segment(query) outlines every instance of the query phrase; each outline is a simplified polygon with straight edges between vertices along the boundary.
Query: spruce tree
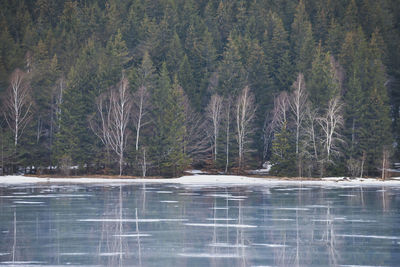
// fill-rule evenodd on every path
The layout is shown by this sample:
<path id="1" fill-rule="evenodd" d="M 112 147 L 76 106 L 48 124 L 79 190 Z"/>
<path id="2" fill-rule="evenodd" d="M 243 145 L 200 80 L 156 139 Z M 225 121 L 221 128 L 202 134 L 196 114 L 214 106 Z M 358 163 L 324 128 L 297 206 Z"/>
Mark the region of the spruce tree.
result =
<path id="1" fill-rule="evenodd" d="M 219 83 L 218 90 L 219 94 L 224 96 L 232 94 L 237 95 L 239 91 L 243 88 L 246 80 L 246 72 L 243 66 L 237 40 L 232 36 L 229 36 L 227 45 L 223 54 L 223 58 L 220 62 L 218 71 L 219 75 Z"/>
<path id="2" fill-rule="evenodd" d="M 82 51 L 74 67 L 72 67 L 68 75 L 67 82 L 67 87 L 65 91 L 64 99 L 61 108 L 60 129 L 57 135 L 57 156 L 58 160 L 70 158 L 73 164 L 77 164 L 81 167 L 85 166 L 89 166 L 93 159 L 94 140 L 95 138 L 87 125 L 88 115 L 94 111 L 95 90 L 98 86 L 93 78 L 96 76 L 97 66 L 97 62 L 96 47 L 93 40 L 90 40 L 87 45 Z"/>
<path id="3" fill-rule="evenodd" d="M 322 109 L 328 105 L 329 100 L 340 93 L 339 85 L 334 72 L 331 60 L 331 57 L 329 53 L 325 53 L 320 43 L 316 50 L 316 52 L 312 63 L 312 67 L 309 80 L 307 90 L 308 88 L 309 95 L 310 100 L 314 107 L 317 107 Z"/>
<path id="4" fill-rule="evenodd" d="M 185 55 L 180 65 L 178 76 L 179 83 L 183 86 L 182 87 L 186 94 L 189 98 L 192 104 L 195 109 L 199 110 L 201 107 L 202 96 L 199 91 L 195 84 L 193 82 L 193 72 L 187 56 Z"/>
<path id="5" fill-rule="evenodd" d="M 167 68 L 165 63 L 163 63 L 157 85 L 154 89 L 152 95 L 152 109 L 154 136 L 150 147 L 152 156 L 155 160 L 160 175 L 171 176 L 175 176 L 180 175 L 189 162 L 187 157 L 184 152 L 184 140 L 185 128 L 184 119 L 183 92 L 182 88 L 178 85 L 177 78 L 173 79 L 175 84 L 171 85 Z"/>
<path id="6" fill-rule="evenodd" d="M 349 145 L 346 150 L 347 157 L 357 159 L 363 156 L 363 149 L 360 145 L 360 131 L 362 130 L 364 122 L 362 121 L 363 107 L 367 102 L 366 96 L 367 86 L 367 79 L 366 67 L 368 63 L 368 57 L 367 44 L 362 31 L 360 27 L 358 30 L 353 32 L 348 32 L 346 35 L 339 58 L 346 72 L 344 99 L 346 104 L 345 107 L 345 117 L 344 115 L 345 124 L 344 131 L 346 140 Z"/>
<path id="7" fill-rule="evenodd" d="M 370 55 L 368 67 L 368 80 L 365 94 L 366 96 L 366 103 L 363 105 L 361 118 L 363 125 L 360 135 L 360 145 L 367 153 L 367 167 L 368 174 L 378 174 L 377 170 L 380 166 L 380 162 L 383 149 L 391 146 L 392 135 L 391 132 L 391 124 L 389 103 L 386 85 L 387 78 L 385 68 L 382 62 L 383 53 L 378 41 L 380 36 L 373 35 L 370 42 L 368 51 Z"/>
<path id="8" fill-rule="evenodd" d="M 268 68 L 268 74 L 266 79 L 269 79 L 270 84 L 268 89 L 273 94 L 277 94 L 279 91 L 288 89 L 293 80 L 293 68 L 290 60 L 288 34 L 283 25 L 283 23 L 276 13 L 269 12 L 267 19 L 267 27 L 263 37 L 264 40 L 262 44 L 264 50 Z"/>
<path id="9" fill-rule="evenodd" d="M 287 128 L 287 122 L 284 122 L 279 132 L 274 134 L 274 139 L 272 145 L 272 149 L 271 164 L 273 165 L 271 169 L 271 173 L 278 176 L 296 176 L 296 159 L 293 141 L 290 133 Z"/>
<path id="10" fill-rule="evenodd" d="M 305 9 L 305 5 L 303 0 L 300 0 L 296 10 L 295 16 L 292 25 L 291 29 L 292 29 L 290 37 L 293 54 L 294 61 L 296 68 L 296 72 L 307 73 L 307 70 L 310 68 L 314 46 L 314 39 L 312 33 L 312 26 L 309 20 L 308 15 Z"/>

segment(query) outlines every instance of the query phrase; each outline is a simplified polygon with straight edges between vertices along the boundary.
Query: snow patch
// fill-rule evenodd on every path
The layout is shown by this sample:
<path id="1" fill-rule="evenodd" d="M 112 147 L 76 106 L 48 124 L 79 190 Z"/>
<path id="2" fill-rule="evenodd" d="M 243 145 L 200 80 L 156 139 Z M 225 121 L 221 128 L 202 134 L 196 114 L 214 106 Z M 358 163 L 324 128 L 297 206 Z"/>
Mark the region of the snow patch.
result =
<path id="1" fill-rule="evenodd" d="M 206 174 L 208 173 L 201 170 L 197 170 L 195 169 L 193 170 L 188 170 L 184 172 L 186 173 L 191 174 L 193 175 Z"/>

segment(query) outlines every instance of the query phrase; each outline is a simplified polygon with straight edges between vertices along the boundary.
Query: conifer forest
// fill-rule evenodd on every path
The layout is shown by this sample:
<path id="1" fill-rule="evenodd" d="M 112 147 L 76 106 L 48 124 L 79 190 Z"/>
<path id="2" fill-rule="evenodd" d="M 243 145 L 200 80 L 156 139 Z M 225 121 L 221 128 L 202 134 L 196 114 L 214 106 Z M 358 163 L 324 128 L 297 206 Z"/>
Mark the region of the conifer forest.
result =
<path id="1" fill-rule="evenodd" d="M 61 175 L 92 174 L 177 177 L 189 168 L 204 169 L 216 173 L 244 173 L 248 170 L 259 169 L 267 162 L 272 165 L 270 175 L 311 177 L 334 176 L 361 176 L 380 177 L 382 169 L 391 168 L 400 155 L 400 2 L 395 0 L 81 0 L 0 0 L 0 175 L 24 172 Z"/>

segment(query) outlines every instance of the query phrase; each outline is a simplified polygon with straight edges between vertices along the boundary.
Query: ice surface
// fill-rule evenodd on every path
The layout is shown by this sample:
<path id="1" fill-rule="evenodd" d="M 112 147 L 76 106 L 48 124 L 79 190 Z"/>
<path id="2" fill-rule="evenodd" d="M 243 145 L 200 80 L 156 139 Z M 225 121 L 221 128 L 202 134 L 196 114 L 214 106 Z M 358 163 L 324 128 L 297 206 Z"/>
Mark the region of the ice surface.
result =
<path id="1" fill-rule="evenodd" d="M 85 222 L 139 222 L 143 223 L 160 222 L 178 222 L 187 221 L 187 219 L 79 219 L 76 221 Z"/>
<path id="2" fill-rule="evenodd" d="M 256 243 L 252 245 L 259 246 L 274 248 L 283 248 L 288 247 L 287 245 L 277 244 L 260 243 L 259 243 Z"/>
<path id="3" fill-rule="evenodd" d="M 361 238 L 381 239 L 396 240 L 400 240 L 400 236 L 386 236 L 372 235 L 368 235 L 350 234 L 339 234 L 336 236 L 344 237 Z"/>
<path id="4" fill-rule="evenodd" d="M 310 209 L 308 208 L 292 207 L 277 207 L 279 208 L 274 208 L 274 210 L 283 210 L 298 211 L 306 211 Z"/>
<path id="5" fill-rule="evenodd" d="M 214 247 L 233 248 L 245 248 L 249 247 L 247 245 L 239 244 L 222 243 L 210 243 L 212 244 L 209 244 L 209 246 Z"/>
<path id="6" fill-rule="evenodd" d="M 212 221 L 231 221 L 236 220 L 238 219 L 232 218 L 208 218 L 205 220 Z"/>
<path id="7" fill-rule="evenodd" d="M 197 258 L 239 258 L 240 256 L 241 255 L 235 254 L 231 254 L 213 253 L 179 253 L 178 255 L 182 257 Z"/>
<path id="8" fill-rule="evenodd" d="M 197 196 L 201 194 L 196 193 L 179 193 L 179 195 L 188 196 Z"/>
<path id="9" fill-rule="evenodd" d="M 79 256 L 86 255 L 89 253 L 75 252 L 71 252 L 67 253 L 69 252 L 65 252 L 63 253 L 59 253 L 59 255 L 64 256 Z"/>
<path id="10" fill-rule="evenodd" d="M 400 187 L 378 185 L 363 189 L 363 193 L 355 186 L 307 186 L 308 190 L 296 190 L 298 184 L 207 184 L 196 186 L 178 183 L 151 183 L 151 193 L 145 193 L 148 187 L 141 183 L 118 183 L 69 184 L 39 183 L 1 186 L 0 213 L 0 265 L 11 265 L 13 245 L 15 241 L 15 261 L 23 262 L 36 261 L 41 263 L 26 263 L 21 266 L 171 266 L 294 266 L 297 250 L 300 256 L 299 266 L 328 266 L 333 261 L 338 266 L 355 264 L 377 266 L 397 266 L 400 258 L 400 219 L 399 215 L 400 199 Z M 354 195 L 358 196 L 349 200 L 339 195 Z M 172 192 L 158 195 L 157 191 Z M 30 202 L 43 202 L 37 206 Z M 230 199 L 240 199 L 243 201 L 230 201 Z M 22 201 L 30 204 L 13 203 Z M 376 191 L 386 190 L 385 194 Z"/>
<path id="11" fill-rule="evenodd" d="M 28 201 L 15 201 L 12 203 L 19 204 L 43 204 L 46 202 L 42 202 Z"/>
<path id="12" fill-rule="evenodd" d="M 186 223 L 183 225 L 189 226 L 206 227 L 223 227 L 240 228 L 254 228 L 258 227 L 256 225 L 238 224 L 221 224 L 217 223 L 213 224 L 199 223 Z"/>
<path id="13" fill-rule="evenodd" d="M 112 235 L 115 237 L 149 237 L 153 235 L 150 234 L 123 234 L 119 235 Z"/>
<path id="14" fill-rule="evenodd" d="M 123 252 L 108 252 L 106 253 L 99 253 L 99 256 L 107 256 L 105 257 L 114 256 L 118 256 L 126 254 Z"/>

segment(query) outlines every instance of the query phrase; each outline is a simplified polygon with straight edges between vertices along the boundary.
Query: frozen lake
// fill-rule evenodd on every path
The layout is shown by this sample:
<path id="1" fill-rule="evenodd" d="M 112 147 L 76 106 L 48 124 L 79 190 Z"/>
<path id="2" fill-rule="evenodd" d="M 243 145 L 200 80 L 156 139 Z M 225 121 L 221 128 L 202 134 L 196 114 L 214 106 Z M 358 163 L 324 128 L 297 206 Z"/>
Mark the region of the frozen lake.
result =
<path id="1" fill-rule="evenodd" d="M 400 266 L 400 187 L 336 187 L 288 185 L 228 186 L 195 186 L 172 184 L 99 185 L 94 184 L 66 185 L 19 185 L 0 185 L 0 266 L 219 266 Z"/>

